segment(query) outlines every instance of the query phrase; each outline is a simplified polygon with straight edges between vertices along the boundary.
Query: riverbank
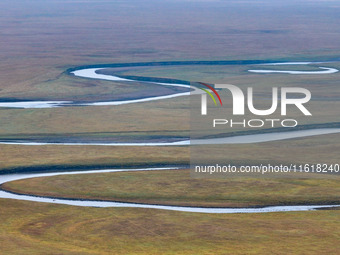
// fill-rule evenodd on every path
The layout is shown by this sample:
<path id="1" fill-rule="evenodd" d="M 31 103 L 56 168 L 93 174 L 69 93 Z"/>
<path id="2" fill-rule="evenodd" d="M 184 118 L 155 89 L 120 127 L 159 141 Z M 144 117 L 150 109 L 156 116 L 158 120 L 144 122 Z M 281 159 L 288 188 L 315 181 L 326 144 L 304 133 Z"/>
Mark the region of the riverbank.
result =
<path id="1" fill-rule="evenodd" d="M 27 195 L 20 193 L 8 192 L 2 187 L 0 194 L 1 198 L 15 199 L 47 203 L 62 204 L 77 206 L 94 207 L 126 207 L 143 208 L 169 210 L 187 212 L 210 213 L 259 213 L 297 211 L 305 211 L 331 207 L 340 207 L 340 205 L 297 205 L 275 206 L 261 207 L 239 208 L 229 208 L 207 207 L 183 206 L 171 206 L 156 204 L 119 202 L 103 201 L 86 199 L 68 198 L 43 196 Z M 169 168 L 147 168 L 143 169 L 115 169 L 86 171 L 62 172 L 48 173 L 3 175 L 1 179 L 0 184 L 3 185 L 8 182 L 34 178 L 53 176 L 70 175 L 81 175 L 90 174 L 130 172 L 155 171 L 166 171 L 171 169 Z"/>

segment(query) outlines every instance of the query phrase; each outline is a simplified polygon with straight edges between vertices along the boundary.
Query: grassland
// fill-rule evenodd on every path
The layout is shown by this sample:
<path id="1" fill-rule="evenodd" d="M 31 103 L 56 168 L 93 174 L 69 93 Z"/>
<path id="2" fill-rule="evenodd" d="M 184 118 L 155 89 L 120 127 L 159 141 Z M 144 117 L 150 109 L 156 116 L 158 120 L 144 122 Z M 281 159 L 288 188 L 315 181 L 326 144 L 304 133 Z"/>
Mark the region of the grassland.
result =
<path id="1" fill-rule="evenodd" d="M 18 99 L 92 101 L 124 97 L 145 91 L 145 85 L 131 86 L 125 84 L 75 78 L 63 73 L 69 68 L 84 65 L 149 61 L 245 59 L 312 60 L 320 61 L 339 58 L 339 4 L 334 1 L 305 1 L 303 5 L 295 2 L 263 1 L 258 4 L 239 1 L 142 1 L 83 1 L 55 0 L 19 1 L 2 0 L 0 4 L 1 45 L 0 50 L 0 101 L 12 101 Z M 336 254 L 339 250 L 339 210 L 325 211 L 239 215 L 196 214 L 142 209 L 82 208 L 0 199 L 0 253 L 5 255 L 28 254 L 269 254 Z M 55 138 L 92 137 L 96 139 L 121 139 L 129 138 L 147 139 L 154 135 L 187 136 L 189 129 L 189 103 L 181 98 L 121 107 L 74 107 L 54 109 L 0 109 L 0 138 L 27 139 L 35 137 Z M 41 171 L 57 169 L 80 169 L 144 165 L 188 164 L 189 160 L 188 147 L 145 147 L 45 146 L 37 147 L 10 145 L 0 145 L 0 171 Z M 315 96 L 310 106 L 314 118 L 302 119 L 302 124 L 327 123 L 338 119 L 339 97 L 338 76 L 301 76 L 296 80 L 284 75 L 264 76 L 246 73 L 246 67 L 179 67 L 146 69 L 120 73 L 212 82 L 227 82 L 243 87 L 256 86 L 265 98 L 269 96 L 268 89 L 274 86 L 307 86 Z M 317 163 L 321 160 L 338 163 L 339 134 L 280 142 L 244 146 L 236 145 L 223 147 L 224 156 L 231 164 L 268 162 L 275 163 Z M 318 184 L 330 185 L 335 193 L 339 190 L 333 181 L 299 180 L 297 184 L 268 180 L 268 185 L 287 185 L 292 192 L 319 188 L 322 192 L 321 197 L 313 196 L 314 202 L 327 198 L 327 191 Z M 98 187 L 106 196 L 111 191 Z M 151 177 L 144 175 L 144 179 L 152 183 Z M 329 67 L 339 67 L 338 62 Z M 313 67 L 301 67 L 307 71 Z M 336 197 L 337 193 L 328 196 Z"/>
<path id="2" fill-rule="evenodd" d="M 99 133 L 129 132 L 129 136 L 134 136 L 133 132 L 164 132 L 171 131 L 175 135 L 188 135 L 189 125 L 189 111 L 190 105 L 186 97 L 175 99 L 151 102 L 135 105 L 128 105 L 112 107 L 105 106 L 99 107 L 72 107 L 52 109 L 0 109 L 0 117 L 3 121 L 0 126 L 0 138 L 22 138 L 34 135 L 44 135 L 48 137 L 55 134 L 67 136 L 74 134 L 88 136 L 92 133 Z M 257 102 L 256 106 L 260 108 L 268 108 L 268 97 L 271 97 L 271 86 L 296 86 L 304 84 L 312 93 L 314 99 L 308 104 L 308 108 L 312 113 L 314 117 L 303 117 L 297 109 L 289 109 L 290 118 L 297 118 L 300 124 L 330 123 L 338 119 L 339 97 L 339 91 L 337 81 L 337 74 L 330 75 L 302 76 L 278 75 L 262 75 L 245 73 L 250 66 L 228 66 L 224 67 L 214 66 L 189 66 L 181 67 L 154 68 L 155 70 L 136 71 L 136 75 L 146 75 L 160 77 L 169 77 L 190 80 L 198 80 L 215 83 L 232 83 L 242 88 L 250 86 L 255 88 Z M 111 100 L 151 92 L 157 90 L 153 84 L 150 88 L 145 84 L 136 83 L 127 85 L 118 83 L 84 79 L 68 76 L 58 79 L 51 84 L 37 85 L 34 90 L 24 91 L 25 99 L 68 100 L 94 101 Z M 227 98 L 223 98 L 226 111 L 225 115 L 229 114 L 232 102 Z M 339 63 L 330 63 L 332 67 L 340 68 Z M 278 110 L 272 117 L 277 118 L 281 117 Z M 84 89 L 81 84 L 85 86 L 90 83 L 94 85 Z M 16 98 L 22 98 L 16 91 Z M 247 114 L 246 118 L 254 117 Z M 145 139 L 149 138 L 146 133 Z M 59 89 L 64 92 L 57 92 Z"/>
<path id="3" fill-rule="evenodd" d="M 23 146 L 3 145 L 0 152 L 1 158 L 6 159 L 1 164 L 2 172 L 52 171 L 57 169 L 61 170 L 84 169 L 119 167 L 153 166 L 176 165 L 188 165 L 188 148 L 180 147 L 165 147 L 161 149 L 152 147 L 126 147 L 78 146 Z"/>
<path id="4" fill-rule="evenodd" d="M 38 170 L 40 171 L 58 169 L 87 169 L 103 167 L 139 166 L 184 165 L 189 164 L 189 148 L 185 146 L 156 147 L 139 147 L 75 146 L 32 146 L 10 145 L 0 145 L 0 157 L 4 159 L 0 165 L 0 171 L 27 171 Z M 196 155 L 203 155 L 207 150 L 214 153 L 209 160 L 204 156 L 195 160 L 199 163 L 206 164 L 210 162 L 215 163 L 219 160 L 224 159 L 224 163 L 235 165 L 248 164 L 260 164 L 264 162 L 275 164 L 298 164 L 305 163 L 312 164 L 323 163 L 334 164 L 339 163 L 338 152 L 339 151 L 338 134 L 332 134 L 313 137 L 287 140 L 276 142 L 269 142 L 256 144 L 236 145 L 219 145 L 194 148 Z"/>
<path id="5" fill-rule="evenodd" d="M 245 177 L 217 179 L 200 179 L 190 178 L 190 170 L 171 170 L 167 171 L 112 173 L 47 177 L 15 181 L 3 184 L 3 189 L 18 193 L 32 194 L 42 196 L 76 198 L 93 199 L 158 204 L 196 206 L 237 207 L 276 205 L 317 204 L 340 204 L 340 192 L 339 177 L 310 178 L 306 175 L 300 177 L 293 174 L 288 178 L 268 178 L 252 176 Z"/>
<path id="6" fill-rule="evenodd" d="M 229 215 L 186 213 L 147 209 L 103 208 L 84 208 L 0 199 L 0 205 L 2 209 L 0 213 L 1 220 L 0 237 L 1 253 L 14 255 L 21 254 L 123 254 L 206 254 L 276 254 L 280 255 L 291 254 L 337 254 L 339 248 L 338 243 L 340 232 L 338 221 L 339 217 L 339 210 L 290 213 L 247 214 L 239 214 Z"/>
<path id="7" fill-rule="evenodd" d="M 4 35 L 4 42 L 1 46 L 0 56 L 5 60 L 0 64 L 1 77 L 0 86 L 2 99 L 64 98 L 82 100 L 99 97 L 104 98 L 112 92 L 112 85 L 106 82 L 75 80 L 62 74 L 67 68 L 82 65 L 93 64 L 146 61 L 178 60 L 249 59 L 266 59 L 271 58 L 295 60 L 322 60 L 336 58 L 340 55 L 337 43 L 339 39 L 339 29 L 333 19 L 336 14 L 336 8 L 322 8 L 322 12 L 311 11 L 307 16 L 299 16 L 299 9 L 267 1 L 258 6 L 250 7 L 245 4 L 222 2 L 216 3 L 200 2 L 186 2 L 183 8 L 183 3 L 176 1 L 170 1 L 165 4 L 157 1 L 147 1 L 136 8 L 135 0 L 129 3 L 94 1 L 82 3 L 67 1 L 35 1 L 32 5 L 22 1 L 16 5 L 11 5 L 9 0 L 1 2 L 1 29 Z M 303 10 L 315 10 L 320 3 L 309 3 Z M 221 76 L 221 72 L 216 72 L 216 76 Z M 237 15 L 239 10 L 243 15 Z M 292 18 L 286 20 L 287 15 Z"/>

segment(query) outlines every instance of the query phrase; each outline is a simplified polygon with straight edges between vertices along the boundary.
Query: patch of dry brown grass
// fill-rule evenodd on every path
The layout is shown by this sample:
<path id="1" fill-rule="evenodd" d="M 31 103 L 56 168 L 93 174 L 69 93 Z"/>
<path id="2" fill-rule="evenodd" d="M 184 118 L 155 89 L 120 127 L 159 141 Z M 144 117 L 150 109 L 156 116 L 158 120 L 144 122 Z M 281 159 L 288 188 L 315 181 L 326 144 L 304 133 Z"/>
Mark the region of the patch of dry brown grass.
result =
<path id="1" fill-rule="evenodd" d="M 280 255 L 291 254 L 337 254 L 339 248 L 337 244 L 340 233 L 339 222 L 339 211 L 328 211 L 252 214 L 211 214 L 189 213 L 147 209 L 107 208 L 87 208 L 0 199 L 1 209 L 0 213 L 1 221 L 0 236 L 1 254 L 7 255 L 28 254 L 151 254 L 242 254 L 276 254 Z"/>

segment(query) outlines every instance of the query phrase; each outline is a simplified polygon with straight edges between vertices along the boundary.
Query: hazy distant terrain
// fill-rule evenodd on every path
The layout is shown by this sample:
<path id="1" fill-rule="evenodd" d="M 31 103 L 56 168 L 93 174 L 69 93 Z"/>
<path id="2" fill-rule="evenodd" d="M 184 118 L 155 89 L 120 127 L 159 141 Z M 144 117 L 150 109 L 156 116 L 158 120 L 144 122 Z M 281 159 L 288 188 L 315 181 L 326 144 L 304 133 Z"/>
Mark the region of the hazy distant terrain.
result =
<path id="1" fill-rule="evenodd" d="M 340 39 L 339 16 L 339 3 L 335 1 L 255 1 L 142 1 L 68 1 L 59 0 L 43 1 L 9 1 L 5 0 L 0 2 L 0 21 L 1 41 L 0 56 L 2 60 L 0 64 L 1 79 L 0 84 L 1 98 L 41 97 L 51 93 L 60 98 L 65 92 L 79 94 L 83 86 L 75 84 L 66 78 L 60 83 L 54 84 L 53 80 L 68 67 L 86 64 L 162 60 L 177 60 L 250 59 L 283 58 L 314 59 L 318 56 L 329 58 L 340 58 L 338 43 Z"/>

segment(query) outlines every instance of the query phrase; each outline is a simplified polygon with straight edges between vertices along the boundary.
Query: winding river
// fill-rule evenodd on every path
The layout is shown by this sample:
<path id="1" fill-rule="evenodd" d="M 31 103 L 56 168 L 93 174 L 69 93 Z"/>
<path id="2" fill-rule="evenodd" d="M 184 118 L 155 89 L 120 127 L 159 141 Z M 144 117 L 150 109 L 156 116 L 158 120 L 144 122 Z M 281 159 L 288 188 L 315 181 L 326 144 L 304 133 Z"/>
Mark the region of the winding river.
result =
<path id="1" fill-rule="evenodd" d="M 148 204 L 117 202 L 89 200 L 83 200 L 60 198 L 54 198 L 20 194 L 8 192 L 4 190 L 0 190 L 0 198 L 14 199 L 19 200 L 39 202 L 88 207 L 117 207 L 159 209 L 185 212 L 206 213 L 263 213 L 276 212 L 299 211 L 306 211 L 334 207 L 340 207 L 340 205 L 312 205 L 290 206 L 272 206 L 257 208 L 218 208 L 198 207 L 176 206 L 172 206 Z M 0 185 L 4 183 L 17 180 L 62 175 L 87 174 L 118 172 L 143 171 L 164 170 L 169 170 L 174 168 L 147 168 L 143 169 L 117 169 L 85 171 L 64 172 L 44 173 L 13 174 L 3 175 L 1 176 Z"/>
<path id="2" fill-rule="evenodd" d="M 14 141 L 0 141 L 0 144 L 33 146 L 46 145 L 86 146 L 185 146 L 192 145 L 227 144 L 245 144 L 258 143 L 282 140 L 289 139 L 306 137 L 319 135 L 340 133 L 340 128 L 318 128 L 314 129 L 293 131 L 277 132 L 258 134 L 244 135 L 240 135 L 228 137 L 214 138 L 210 138 L 191 140 L 188 139 L 180 141 L 168 142 L 120 142 L 122 143 L 114 142 L 77 142 L 71 143 L 59 142 L 61 143 L 53 142 L 36 142 Z"/>
<path id="3" fill-rule="evenodd" d="M 15 141 L 0 141 L 0 144 L 27 145 L 35 146 L 46 145 L 71 145 L 116 146 L 177 146 L 209 144 L 240 144 L 266 142 L 327 134 L 340 133 L 340 128 L 316 128 L 309 130 L 304 130 L 280 132 L 250 135 L 245 135 L 214 139 L 208 139 L 192 140 L 184 139 L 180 141 L 162 142 L 123 142 L 117 143 L 113 142 L 107 143 L 85 142 L 71 143 L 41 142 L 23 141 L 25 140 Z M 267 63 L 263 61 L 247 60 L 249 61 L 204 61 L 196 62 L 192 61 L 182 62 L 167 62 L 131 63 L 107 65 L 106 67 L 95 67 L 93 66 L 76 68 L 68 71 L 69 74 L 82 78 L 115 81 L 134 82 L 135 80 L 120 77 L 113 75 L 101 74 L 97 72 L 107 68 L 129 67 L 156 66 L 191 65 L 248 65 L 253 64 L 257 66 L 301 65 L 328 63 L 330 62 L 277 62 Z M 183 88 L 188 90 L 187 92 L 175 93 L 167 95 L 149 97 L 145 97 L 137 99 L 84 103 L 76 103 L 72 101 L 36 101 L 14 102 L 1 102 L 0 107 L 19 108 L 46 108 L 76 106 L 114 106 L 160 100 L 184 96 L 188 96 L 192 93 L 201 93 L 197 88 L 190 86 L 190 82 L 181 81 L 182 83 L 159 82 L 153 81 L 151 77 L 147 82 L 163 86 L 170 86 Z M 289 74 L 316 74 L 335 73 L 339 71 L 334 68 L 326 68 L 328 72 L 320 71 L 296 71 L 258 70 L 248 70 L 249 72 L 266 73 L 274 73 L 281 72 Z M 162 79 L 166 81 L 170 79 Z"/>
<path id="4" fill-rule="evenodd" d="M 146 208 L 169 210 L 187 212 L 212 213 L 256 213 L 275 212 L 298 211 L 305 211 L 331 207 L 340 207 L 340 205 L 313 205 L 291 206 L 273 206 L 258 208 L 216 208 L 172 206 L 130 203 L 103 201 L 42 197 L 31 195 L 18 194 L 0 190 L 0 198 L 15 199 L 20 200 L 90 207 L 123 207 Z M 134 142 L 126 143 L 63 143 L 41 142 L 17 141 L 1 141 L 0 144 L 31 145 L 31 146 L 48 145 L 78 145 L 82 146 L 86 145 L 99 146 L 175 146 L 209 144 L 240 144 L 265 142 L 303 137 L 326 134 L 340 133 L 340 128 L 314 128 L 316 129 L 294 131 L 247 135 L 219 138 L 192 140 L 185 140 L 173 142 L 144 142 L 138 143 Z M 173 86 L 188 89 L 188 92 L 183 92 L 160 96 L 148 97 L 130 100 L 83 103 L 76 103 L 72 101 L 32 101 L 10 102 L 1 102 L 0 107 L 13 108 L 47 108 L 73 106 L 96 106 L 121 105 L 167 99 L 177 97 L 190 95 L 190 90 L 196 91 L 196 88 L 192 87 L 187 83 L 174 83 L 147 81 L 163 86 Z M 170 168 L 146 168 L 144 169 L 119 169 L 45 173 L 35 173 L 13 174 L 1 175 L 0 184 L 11 181 L 32 178 L 36 178 L 50 176 L 78 174 L 88 174 L 114 172 L 166 170 L 170 170 Z M 240 64 L 244 65 L 251 64 L 255 64 L 258 66 L 297 65 L 320 64 L 325 62 L 300 62 L 266 63 L 262 61 L 213 61 L 211 62 L 158 62 L 162 65 L 169 65 L 210 64 L 226 65 Z M 130 82 L 134 80 L 124 78 L 112 75 L 99 74 L 98 71 L 107 67 L 93 67 L 78 68 L 70 71 L 72 75 L 83 78 Z M 315 71 L 297 71 L 252 69 L 247 71 L 254 73 L 265 74 L 275 73 L 312 75 L 313 74 L 331 74 L 340 71 L 334 68 L 318 67 L 323 70 Z M 124 65 L 128 66 L 150 66 L 150 63 L 136 63 Z M 107 66 L 110 67 L 121 67 L 123 64 Z"/>
<path id="5" fill-rule="evenodd" d="M 339 72 L 339 70 L 335 68 L 322 67 L 318 67 L 318 68 L 323 70 L 318 71 L 303 71 L 283 70 L 247 70 L 250 72 L 254 73 L 271 74 L 269 73 L 294 74 L 331 74 Z M 279 62 L 281 63 L 277 63 L 261 64 L 262 65 L 267 66 L 271 66 L 290 65 L 302 65 L 317 64 L 328 63 L 326 62 Z"/>
<path id="6" fill-rule="evenodd" d="M 266 63 L 266 61 L 247 60 L 243 61 L 201 61 L 171 62 L 157 62 L 135 63 L 127 63 L 107 65 L 100 65 L 103 67 L 97 67 L 93 66 L 76 68 L 68 70 L 68 74 L 83 78 L 104 80 L 113 81 L 133 82 L 134 80 L 113 75 L 99 74 L 98 71 L 109 68 L 130 67 L 156 66 L 195 65 L 249 65 L 262 66 L 295 65 L 303 65 L 327 63 L 330 62 L 282 62 L 278 63 L 274 62 L 270 63 Z M 160 96 L 147 97 L 131 100 L 122 100 L 86 103 L 78 103 L 71 101 L 29 101 L 7 102 L 0 102 L 0 107 L 11 108 L 26 108 L 24 109 L 39 108 L 68 107 L 69 106 L 111 106 L 145 102 L 172 98 L 177 97 L 190 95 L 190 89 L 196 90 L 196 87 L 190 86 L 190 82 L 177 83 L 169 82 L 156 82 L 151 80 L 142 80 L 152 83 L 164 86 L 168 86 L 179 87 L 188 89 L 188 92 L 178 93 Z M 340 71 L 338 69 L 325 67 L 319 67 L 323 71 L 302 71 L 274 70 L 252 69 L 247 71 L 254 73 L 267 74 L 273 73 L 296 74 L 304 74 L 308 75 L 315 74 L 330 74 L 338 72 Z"/>

